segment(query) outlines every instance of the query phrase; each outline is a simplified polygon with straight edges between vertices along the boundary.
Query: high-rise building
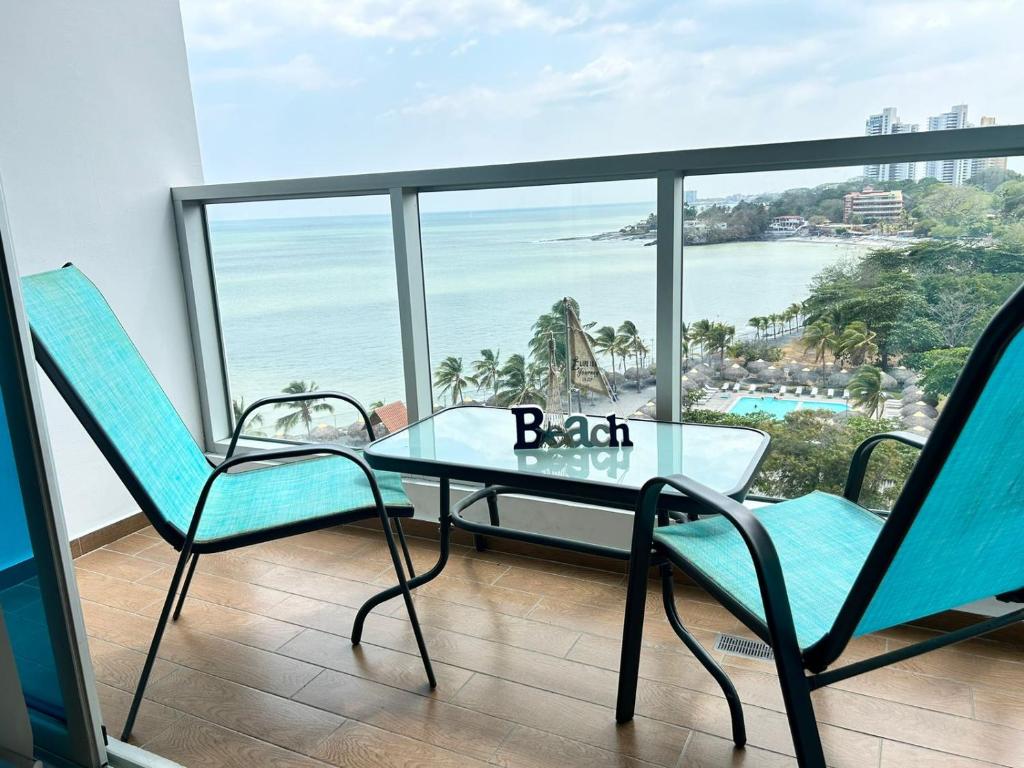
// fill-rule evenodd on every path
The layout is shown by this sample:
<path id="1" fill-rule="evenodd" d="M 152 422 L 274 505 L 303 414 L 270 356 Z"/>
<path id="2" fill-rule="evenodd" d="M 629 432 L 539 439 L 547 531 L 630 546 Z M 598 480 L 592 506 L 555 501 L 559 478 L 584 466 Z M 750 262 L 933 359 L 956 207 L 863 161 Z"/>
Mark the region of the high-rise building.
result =
<path id="1" fill-rule="evenodd" d="M 684 203 L 688 205 L 692 205 L 696 203 L 698 193 L 696 189 L 684 189 Z"/>
<path id="2" fill-rule="evenodd" d="M 1007 157 L 994 157 L 992 158 L 976 158 L 971 161 L 971 177 L 982 171 L 993 169 L 1004 171 L 1007 169 Z M 994 126 L 996 123 L 996 118 L 989 116 L 984 116 L 980 118 L 980 126 L 985 127 Z"/>
<path id="3" fill-rule="evenodd" d="M 871 136 L 918 132 L 919 125 L 900 122 L 895 106 L 882 109 L 881 113 L 869 116 L 865 124 L 865 135 Z M 916 163 L 910 162 L 900 163 L 877 164 L 864 166 L 864 175 L 868 181 L 897 181 L 914 180 L 916 176 Z"/>
<path id="4" fill-rule="evenodd" d="M 972 159 L 951 159 L 947 160 L 930 161 L 926 163 L 925 176 L 935 178 L 945 183 L 960 186 L 970 178 L 972 171 Z M 972 127 L 967 118 L 968 105 L 962 104 L 952 106 L 951 111 L 928 117 L 928 130 L 951 130 Z"/>
<path id="5" fill-rule="evenodd" d="M 858 219 L 864 223 L 871 223 L 879 221 L 898 219 L 904 214 L 904 205 L 903 194 L 901 190 L 885 191 L 877 191 L 868 185 L 860 192 L 847 193 L 844 197 L 844 208 L 843 219 L 844 223 L 858 223 Z"/>

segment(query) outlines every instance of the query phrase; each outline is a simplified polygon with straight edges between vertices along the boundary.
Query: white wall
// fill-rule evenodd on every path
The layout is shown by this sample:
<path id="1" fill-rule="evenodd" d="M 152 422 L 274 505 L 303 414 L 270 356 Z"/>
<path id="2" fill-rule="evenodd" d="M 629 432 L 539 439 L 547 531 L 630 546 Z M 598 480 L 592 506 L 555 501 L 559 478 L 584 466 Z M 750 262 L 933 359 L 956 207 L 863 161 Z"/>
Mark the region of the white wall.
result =
<path id="1" fill-rule="evenodd" d="M 15 252 L 22 275 L 55 268 L 71 260 L 98 283 L 194 434 L 200 433 L 199 405 L 169 193 L 171 185 L 202 183 L 200 155 L 178 0 L 18 0 L 0 3 L 0 183 L 4 184 Z M 73 538 L 139 511 L 135 504 L 55 391 L 45 382 L 44 402 L 69 534 Z"/>

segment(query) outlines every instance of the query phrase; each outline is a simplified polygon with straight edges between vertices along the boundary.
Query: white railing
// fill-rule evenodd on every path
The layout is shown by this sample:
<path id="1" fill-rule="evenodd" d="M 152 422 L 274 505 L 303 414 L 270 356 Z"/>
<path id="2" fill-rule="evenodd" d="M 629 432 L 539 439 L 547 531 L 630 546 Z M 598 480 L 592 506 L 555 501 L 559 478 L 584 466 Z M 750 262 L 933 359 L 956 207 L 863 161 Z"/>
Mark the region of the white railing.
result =
<path id="1" fill-rule="evenodd" d="M 390 197 L 406 399 L 410 420 L 431 413 L 432 400 L 419 212 L 419 193 L 646 179 L 656 179 L 658 224 L 655 358 L 658 362 L 655 415 L 660 419 L 680 418 L 681 341 L 683 252 L 682 241 L 683 179 L 688 176 L 851 166 L 884 163 L 1024 155 L 1024 126 L 1017 125 L 872 137 L 862 137 L 496 165 L 176 187 L 171 190 L 186 287 L 207 448 L 219 452 L 233 425 L 216 291 L 205 213 L 207 204 L 354 196 L 386 195 Z"/>

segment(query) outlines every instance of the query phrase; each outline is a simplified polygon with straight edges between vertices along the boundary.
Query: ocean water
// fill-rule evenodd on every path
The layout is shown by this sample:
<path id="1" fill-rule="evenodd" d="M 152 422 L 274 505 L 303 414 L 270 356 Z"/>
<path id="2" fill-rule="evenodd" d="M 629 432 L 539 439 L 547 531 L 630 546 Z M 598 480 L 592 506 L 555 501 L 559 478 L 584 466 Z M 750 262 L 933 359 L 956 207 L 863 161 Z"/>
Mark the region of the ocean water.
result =
<path id="1" fill-rule="evenodd" d="M 316 381 L 319 387 L 344 390 L 367 402 L 405 399 L 390 218 L 384 214 L 309 218 L 210 220 L 210 236 L 232 398 L 248 401 L 279 391 L 292 380 Z M 616 326 L 631 319 L 652 348 L 655 328 L 655 247 L 631 240 L 591 240 L 590 236 L 634 223 L 655 208 L 653 203 L 421 214 L 425 286 L 431 366 L 450 354 L 462 358 L 467 371 L 483 347 L 500 350 L 502 359 L 513 353 L 527 354 L 533 321 L 565 295 L 580 302 L 582 322 Z M 823 267 L 857 256 L 864 248 L 855 244 L 782 241 L 687 247 L 684 251 L 683 312 L 687 323 L 703 317 L 731 323 L 742 330 L 748 317 L 776 312 L 806 297 L 808 284 Z"/>

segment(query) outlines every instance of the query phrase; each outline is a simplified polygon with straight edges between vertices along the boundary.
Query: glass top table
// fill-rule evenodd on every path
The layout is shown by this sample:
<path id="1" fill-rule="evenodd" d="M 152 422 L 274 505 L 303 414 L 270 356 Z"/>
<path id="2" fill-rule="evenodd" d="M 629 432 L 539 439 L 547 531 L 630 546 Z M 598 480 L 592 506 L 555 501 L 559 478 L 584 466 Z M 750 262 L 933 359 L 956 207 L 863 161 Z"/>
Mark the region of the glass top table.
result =
<path id="1" fill-rule="evenodd" d="M 589 447 L 512 450 L 515 439 L 515 417 L 509 409 L 480 406 L 462 406 L 445 409 L 373 443 L 364 453 L 369 464 L 376 469 L 464 481 L 507 485 L 617 507 L 633 508 L 642 485 L 652 477 L 682 473 L 711 488 L 739 500 L 744 497 L 769 443 L 766 433 L 751 428 L 638 420 L 627 421 L 634 446 L 627 448 Z"/>
<path id="2" fill-rule="evenodd" d="M 581 502 L 599 506 L 634 509 L 642 486 L 653 476 L 683 474 L 739 501 L 744 497 L 769 445 L 768 434 L 752 428 L 638 420 L 627 421 L 633 447 L 547 448 L 515 451 L 515 415 L 508 409 L 472 405 L 447 408 L 372 443 L 363 456 L 373 469 L 439 478 L 439 559 L 429 571 L 415 575 L 399 520 L 394 520 L 410 574 L 407 590 L 429 582 L 443 571 L 449 555 L 451 526 L 475 533 L 478 550 L 486 545 L 483 536 L 497 536 L 619 559 L 629 559 L 630 551 L 501 526 L 497 499 L 502 492 Z M 352 633 L 353 643 L 359 643 L 367 616 L 374 607 L 404 592 L 400 584 L 369 598 L 358 611 Z M 664 492 L 660 506 L 677 517 L 696 512 L 684 494 Z M 451 506 L 450 481 L 481 482 L 485 487 Z M 461 511 L 482 500 L 488 504 L 489 524 L 463 518 Z"/>

